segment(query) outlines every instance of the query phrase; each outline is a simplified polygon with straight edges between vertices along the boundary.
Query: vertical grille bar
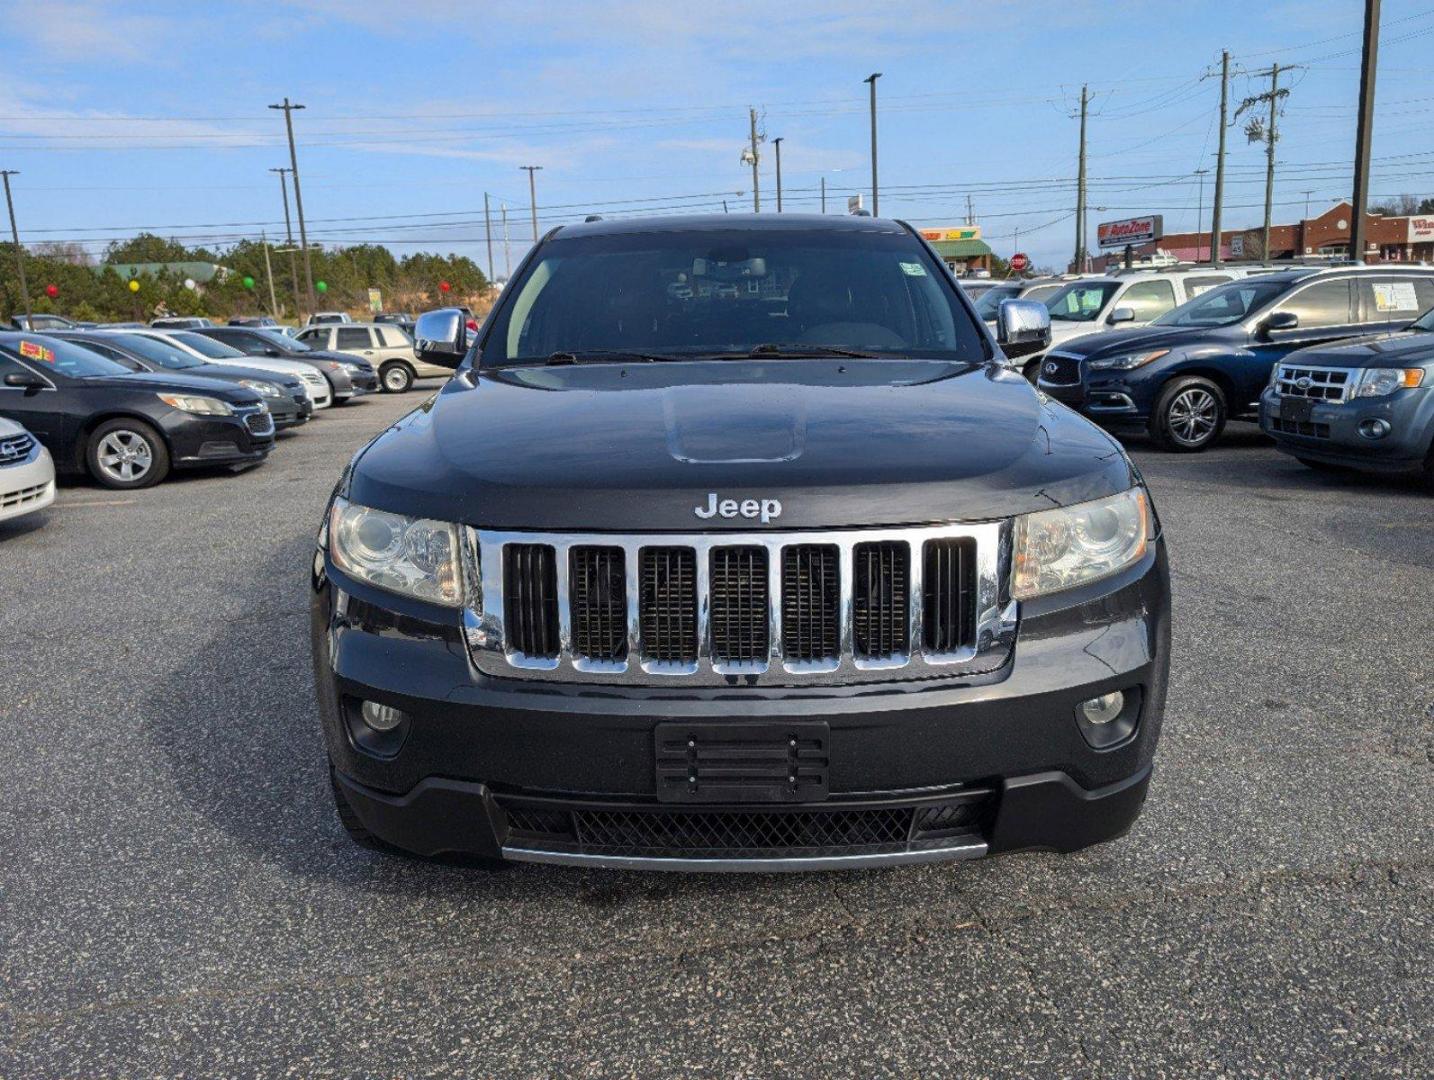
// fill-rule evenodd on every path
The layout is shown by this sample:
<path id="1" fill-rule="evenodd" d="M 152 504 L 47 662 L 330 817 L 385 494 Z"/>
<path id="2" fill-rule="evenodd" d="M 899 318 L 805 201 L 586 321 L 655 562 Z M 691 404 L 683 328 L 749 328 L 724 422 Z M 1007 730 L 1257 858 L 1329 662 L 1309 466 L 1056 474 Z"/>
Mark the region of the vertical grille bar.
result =
<path id="1" fill-rule="evenodd" d="M 769 627 L 769 588 L 768 555 L 766 548 L 757 546 L 714 547 L 710 553 L 710 628 L 713 663 L 738 664 L 767 663 L 770 650 Z"/>
<path id="2" fill-rule="evenodd" d="M 696 559 L 694 549 L 687 547 L 646 547 L 641 550 L 640 610 L 643 659 L 662 663 L 693 664 L 698 656 L 698 604 Z"/>
<path id="3" fill-rule="evenodd" d="M 857 544 L 854 552 L 853 625 L 854 650 L 858 659 L 903 662 L 909 652 L 910 629 L 908 573 L 910 558 L 909 544 L 897 541 Z"/>
<path id="4" fill-rule="evenodd" d="M 559 650 L 557 569 L 554 547 L 544 544 L 509 544 L 504 547 L 504 604 L 509 648 L 526 656 L 548 658 L 557 657 Z"/>
<path id="5" fill-rule="evenodd" d="M 811 662 L 838 658 L 840 646 L 840 615 L 839 550 L 836 545 L 795 545 L 783 548 L 782 559 L 781 600 L 782 654 L 787 661 Z"/>
<path id="6" fill-rule="evenodd" d="M 927 654 L 943 654 L 955 652 L 972 644 L 974 631 L 975 583 L 975 550 L 972 541 L 956 539 L 928 540 L 924 548 L 922 593 L 923 605 L 922 642 Z"/>
<path id="7" fill-rule="evenodd" d="M 576 546 L 570 550 L 569 581 L 572 650 L 576 656 L 594 661 L 614 662 L 623 660 L 627 654 L 625 563 L 623 548 L 599 546 Z"/>

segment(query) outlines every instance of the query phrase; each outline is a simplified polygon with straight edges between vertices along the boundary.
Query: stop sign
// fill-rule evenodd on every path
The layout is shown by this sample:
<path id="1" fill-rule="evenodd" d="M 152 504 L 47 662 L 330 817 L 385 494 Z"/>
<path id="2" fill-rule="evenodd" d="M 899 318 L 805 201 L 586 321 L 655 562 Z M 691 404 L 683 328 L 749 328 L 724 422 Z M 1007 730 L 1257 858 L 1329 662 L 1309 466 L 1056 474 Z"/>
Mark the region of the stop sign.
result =
<path id="1" fill-rule="evenodd" d="M 1026 270 L 1030 265 L 1030 261 L 1027 255 L 1023 253 L 1016 253 L 1011 258 L 1009 262 L 1011 269 L 1018 272 Z"/>

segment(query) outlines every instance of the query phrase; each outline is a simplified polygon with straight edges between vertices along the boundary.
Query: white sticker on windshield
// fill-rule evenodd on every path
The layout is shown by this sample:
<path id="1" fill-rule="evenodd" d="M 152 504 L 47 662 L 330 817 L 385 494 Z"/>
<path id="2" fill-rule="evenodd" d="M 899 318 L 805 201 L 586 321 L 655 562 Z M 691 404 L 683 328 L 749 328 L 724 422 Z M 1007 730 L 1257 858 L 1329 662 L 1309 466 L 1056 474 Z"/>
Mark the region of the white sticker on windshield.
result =
<path id="1" fill-rule="evenodd" d="M 906 262 L 900 262 L 901 268 L 906 275 L 913 276 L 927 276 L 925 268 L 920 263 Z"/>
<path id="2" fill-rule="evenodd" d="M 1381 312 L 1400 311 L 1419 311 L 1419 306 L 1413 282 L 1403 282 L 1372 283 L 1377 310 Z"/>

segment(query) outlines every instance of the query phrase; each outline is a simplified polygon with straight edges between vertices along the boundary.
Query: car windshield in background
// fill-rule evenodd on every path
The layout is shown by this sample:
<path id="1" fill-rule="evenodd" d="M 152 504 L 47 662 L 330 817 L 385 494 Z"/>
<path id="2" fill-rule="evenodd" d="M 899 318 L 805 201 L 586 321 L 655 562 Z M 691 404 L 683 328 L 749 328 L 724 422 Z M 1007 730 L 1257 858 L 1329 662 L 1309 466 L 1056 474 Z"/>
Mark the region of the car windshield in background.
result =
<path id="1" fill-rule="evenodd" d="M 243 358 L 245 354 L 231 346 L 202 334 L 190 332 L 171 333 L 174 339 L 204 356 L 211 359 L 228 359 Z"/>
<path id="2" fill-rule="evenodd" d="M 1052 320 L 1083 322 L 1093 321 L 1119 286 L 1119 282 L 1074 282 L 1066 286 L 1049 298 L 1046 302 Z"/>
<path id="3" fill-rule="evenodd" d="M 1289 286 L 1286 282 L 1245 280 L 1216 287 L 1152 320 L 1152 324 L 1185 327 L 1219 327 L 1233 324 L 1272 301 L 1288 290 Z"/>
<path id="4" fill-rule="evenodd" d="M 247 328 L 253 333 L 282 350 L 294 352 L 310 351 L 311 347 L 304 342 L 291 338 L 274 330 L 265 328 Z"/>
<path id="5" fill-rule="evenodd" d="M 127 368 L 99 354 L 72 342 L 53 338 L 37 336 L 32 338 L 24 337 L 0 346 L 7 354 L 29 361 L 39 371 L 53 371 L 72 378 L 89 378 L 132 374 Z"/>
<path id="6" fill-rule="evenodd" d="M 1000 303 L 1005 300 L 1016 299 L 1020 296 L 1020 287 L 999 286 L 988 289 L 977 298 L 974 303 L 977 314 L 984 320 L 996 320 Z"/>
<path id="7" fill-rule="evenodd" d="M 154 338 L 136 334 L 113 334 L 107 336 L 107 340 L 113 341 L 116 345 L 146 360 L 158 364 L 167 369 L 180 370 L 203 367 L 203 363 L 176 347 Z"/>
<path id="8" fill-rule="evenodd" d="M 1411 325 L 1410 329 L 1427 332 L 1434 332 L 1434 309 L 1430 309 Z"/>
<path id="9" fill-rule="evenodd" d="M 953 295 L 954 282 L 909 234 L 794 230 L 708 230 L 558 238 L 544 245 L 540 257 L 514 286 L 483 344 L 483 364 L 540 363 L 556 355 L 639 355 L 664 358 L 763 351 L 770 354 L 816 355 L 837 349 L 882 356 L 915 356 L 985 362 L 985 342 L 976 325 Z"/>

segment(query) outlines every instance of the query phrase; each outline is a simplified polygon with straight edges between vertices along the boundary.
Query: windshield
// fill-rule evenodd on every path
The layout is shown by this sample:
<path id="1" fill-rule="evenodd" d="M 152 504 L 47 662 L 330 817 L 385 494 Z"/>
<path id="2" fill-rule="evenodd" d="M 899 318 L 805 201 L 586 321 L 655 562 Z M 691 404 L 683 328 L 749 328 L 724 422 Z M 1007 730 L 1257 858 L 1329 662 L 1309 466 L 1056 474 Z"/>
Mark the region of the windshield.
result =
<path id="1" fill-rule="evenodd" d="M 191 332 L 181 332 L 170 335 L 177 341 L 210 359 L 227 359 L 242 358 L 246 355 L 233 347 L 202 334 Z"/>
<path id="2" fill-rule="evenodd" d="M 1107 302 L 1120 286 L 1118 281 L 1076 281 L 1062 288 L 1048 299 L 1046 303 L 1052 320 L 1079 322 L 1094 321 Z"/>
<path id="3" fill-rule="evenodd" d="M 1419 331 L 1434 332 L 1434 308 L 1432 308 L 1412 324 L 1410 328 Z"/>
<path id="4" fill-rule="evenodd" d="M 1152 320 L 1151 325 L 1163 325 L 1185 327 L 1220 327 L 1233 324 L 1284 294 L 1289 288 L 1288 282 L 1260 281 L 1246 279 L 1213 288 Z"/>
<path id="5" fill-rule="evenodd" d="M 157 339 L 135 334 L 113 334 L 106 337 L 120 347 L 142 358 L 162 366 L 167 369 L 176 370 L 204 367 L 204 363 L 175 346 Z"/>
<path id="6" fill-rule="evenodd" d="M 763 346 L 768 354 L 809 355 L 844 349 L 866 355 L 917 356 L 985 362 L 985 339 L 954 295 L 951 277 L 912 235 L 845 229 L 775 229 L 713 229 L 557 238 L 545 244 L 521 281 L 504 290 L 504 302 L 482 345 L 483 364 L 542 362 L 555 354 L 643 354 L 660 358 L 746 353 Z"/>
<path id="7" fill-rule="evenodd" d="M 54 338 L 37 336 L 19 338 L 0 346 L 7 353 L 30 362 L 37 370 L 56 373 L 73 378 L 89 378 L 132 374 L 127 368 L 78 344 Z"/>
<path id="8" fill-rule="evenodd" d="M 300 352 L 311 351 L 311 347 L 301 341 L 296 340 L 274 330 L 265 328 L 247 328 L 249 332 L 257 335 L 281 350 L 291 352 Z"/>
<path id="9" fill-rule="evenodd" d="M 988 289 L 977 298 L 974 305 L 977 313 L 983 320 L 991 321 L 996 319 L 1000 303 L 1005 300 L 1016 299 L 1020 296 L 1020 286 L 999 286 Z"/>

